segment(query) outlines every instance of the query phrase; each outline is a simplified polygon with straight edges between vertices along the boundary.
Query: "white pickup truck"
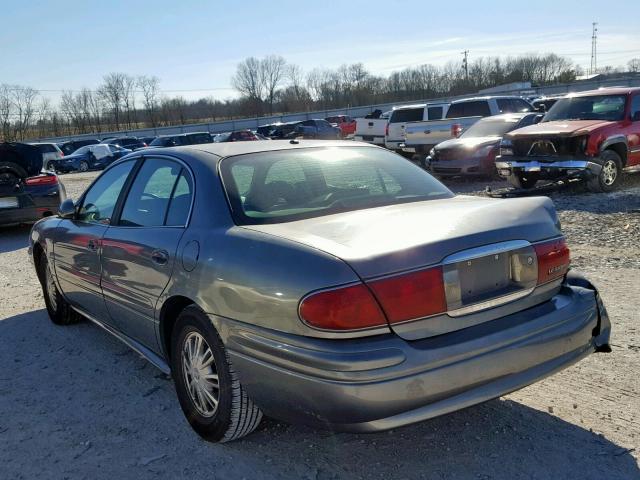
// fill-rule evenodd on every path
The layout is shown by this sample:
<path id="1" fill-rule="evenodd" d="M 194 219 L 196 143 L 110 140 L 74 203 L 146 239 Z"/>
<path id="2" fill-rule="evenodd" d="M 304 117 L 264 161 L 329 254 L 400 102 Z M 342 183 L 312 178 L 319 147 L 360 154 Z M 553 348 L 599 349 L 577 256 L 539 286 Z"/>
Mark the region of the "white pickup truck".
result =
<path id="1" fill-rule="evenodd" d="M 405 124 L 402 130 L 402 139 L 399 146 L 405 152 L 421 154 L 427 154 L 434 146 L 443 141 L 458 137 L 464 130 L 468 128 L 481 118 L 506 113 L 529 112 L 535 109 L 524 99 L 514 96 L 488 96 L 465 99 L 452 102 L 449 106 L 442 120 L 412 121 Z"/>
<path id="2" fill-rule="evenodd" d="M 385 140 L 385 135 L 389 117 L 392 112 L 388 111 L 383 113 L 377 118 L 356 118 L 356 129 L 354 135 L 354 140 L 370 143 L 380 146 L 384 146 Z"/>
<path id="3" fill-rule="evenodd" d="M 405 130 L 405 126 L 415 123 L 438 121 L 444 119 L 449 107 L 450 103 L 430 103 L 396 107 L 391 114 L 385 137 L 385 147 L 401 154 L 406 153 L 411 154 L 415 151 L 410 148 L 403 148 L 405 141 L 404 134 Z"/>

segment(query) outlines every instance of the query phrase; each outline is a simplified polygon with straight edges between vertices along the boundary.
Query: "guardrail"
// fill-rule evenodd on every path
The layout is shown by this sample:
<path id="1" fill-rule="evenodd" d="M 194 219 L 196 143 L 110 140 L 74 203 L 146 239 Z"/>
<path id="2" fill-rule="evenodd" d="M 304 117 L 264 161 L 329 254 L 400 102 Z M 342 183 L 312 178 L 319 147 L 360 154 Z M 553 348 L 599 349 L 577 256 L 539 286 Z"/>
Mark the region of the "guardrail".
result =
<path id="1" fill-rule="evenodd" d="M 250 129 L 255 129 L 260 126 L 278 122 L 304 121 L 310 119 L 324 118 L 337 115 L 347 115 L 355 118 L 364 116 L 378 109 L 385 111 L 391 110 L 395 106 L 434 102 L 449 101 L 489 94 L 481 94 L 475 93 L 461 96 L 423 99 L 364 106 L 296 113 L 273 116 L 204 123 L 188 124 L 173 126 L 104 132 L 57 137 L 44 137 L 36 140 L 58 142 L 88 138 L 131 135 L 139 137 L 165 135 L 196 132 L 222 133 L 235 130 Z M 492 92 L 491 95 L 551 95 L 582 91 L 615 86 L 633 87 L 640 86 L 640 74 L 632 76 L 614 79 L 591 80 L 541 87 L 533 87 L 516 90 L 509 90 Z"/>

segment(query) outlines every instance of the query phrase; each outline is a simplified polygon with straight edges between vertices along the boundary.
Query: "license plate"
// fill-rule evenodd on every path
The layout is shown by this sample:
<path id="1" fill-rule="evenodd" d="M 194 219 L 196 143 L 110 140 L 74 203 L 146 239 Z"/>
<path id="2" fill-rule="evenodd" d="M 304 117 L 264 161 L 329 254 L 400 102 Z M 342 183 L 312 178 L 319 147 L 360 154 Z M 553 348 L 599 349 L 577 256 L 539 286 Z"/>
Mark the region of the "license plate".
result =
<path id="1" fill-rule="evenodd" d="M 3 197 L 5 198 L 0 198 L 0 209 L 16 208 L 19 206 L 18 203 L 18 199 L 15 197 Z"/>

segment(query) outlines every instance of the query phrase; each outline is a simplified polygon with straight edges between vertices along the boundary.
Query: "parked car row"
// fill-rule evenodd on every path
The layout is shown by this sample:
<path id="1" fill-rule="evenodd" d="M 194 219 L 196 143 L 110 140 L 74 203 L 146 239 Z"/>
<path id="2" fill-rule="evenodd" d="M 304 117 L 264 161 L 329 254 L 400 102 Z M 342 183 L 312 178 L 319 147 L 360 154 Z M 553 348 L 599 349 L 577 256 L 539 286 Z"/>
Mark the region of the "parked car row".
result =
<path id="1" fill-rule="evenodd" d="M 261 126 L 257 128 L 256 132 L 270 139 L 291 139 L 295 138 L 316 139 L 329 139 L 333 140 L 342 138 L 355 132 L 355 122 L 349 117 L 342 115 L 323 119 L 310 119 L 302 121 L 270 124 Z M 328 120 L 334 120 L 333 124 Z"/>
<path id="2" fill-rule="evenodd" d="M 585 180 L 592 191 L 609 191 L 616 187 L 625 169 L 640 169 L 640 88 L 609 88 L 573 94 L 544 97 L 533 99 L 533 105 L 523 98 L 512 96 L 490 96 L 465 99 L 447 103 L 431 103 L 398 107 L 375 118 L 361 118 L 356 121 L 355 140 L 382 145 L 403 155 L 418 160 L 420 164 L 438 176 L 499 175 L 507 179 L 512 186 L 519 189 L 533 188 L 538 181 L 580 178 Z"/>

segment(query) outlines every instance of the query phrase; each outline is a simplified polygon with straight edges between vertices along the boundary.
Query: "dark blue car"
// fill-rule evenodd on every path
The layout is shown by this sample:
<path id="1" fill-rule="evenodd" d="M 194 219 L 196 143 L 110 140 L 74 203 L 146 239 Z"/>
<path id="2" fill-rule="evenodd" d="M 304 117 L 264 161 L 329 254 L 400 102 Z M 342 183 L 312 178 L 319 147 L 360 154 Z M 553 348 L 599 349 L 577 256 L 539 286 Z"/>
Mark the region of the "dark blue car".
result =
<path id="1" fill-rule="evenodd" d="M 132 151 L 117 145 L 107 144 L 96 144 L 94 145 L 88 145 L 80 148 L 70 155 L 66 156 L 59 160 L 49 162 L 49 166 L 57 172 L 64 173 L 74 171 L 79 171 L 83 172 L 92 169 L 103 169 L 119 158 Z"/>

